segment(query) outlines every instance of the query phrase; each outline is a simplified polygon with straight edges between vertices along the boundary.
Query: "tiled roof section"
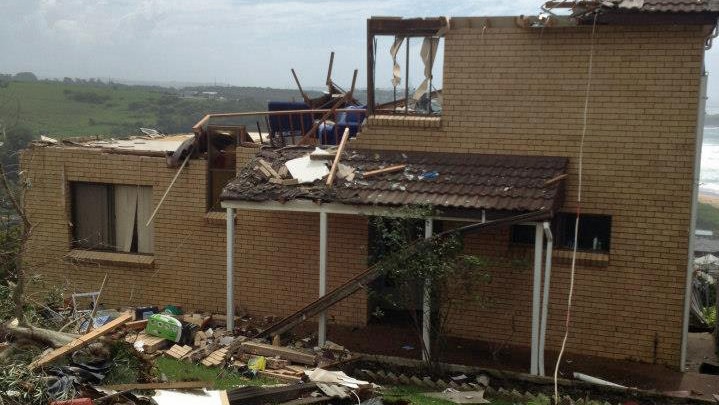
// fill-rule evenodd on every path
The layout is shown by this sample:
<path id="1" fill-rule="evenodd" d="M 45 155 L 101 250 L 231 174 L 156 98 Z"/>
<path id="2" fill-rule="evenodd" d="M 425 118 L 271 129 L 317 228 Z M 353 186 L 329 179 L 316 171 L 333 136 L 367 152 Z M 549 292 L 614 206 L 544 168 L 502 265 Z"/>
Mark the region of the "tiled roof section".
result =
<path id="1" fill-rule="evenodd" d="M 632 12 L 663 13 L 691 13 L 714 12 L 719 12 L 719 1 L 715 0 L 615 0 L 610 2 L 614 4 L 613 10 L 623 10 Z M 602 7 L 605 9 L 613 9 L 608 7 Z"/>
<path id="2" fill-rule="evenodd" d="M 543 209 L 556 209 L 561 202 L 563 188 L 561 180 L 545 186 L 546 181 L 566 173 L 567 158 L 559 157 L 419 152 L 376 151 L 370 150 L 350 150 L 345 153 L 341 162 L 354 168 L 358 175 L 351 181 L 337 179 L 333 188 L 326 188 L 324 178 L 312 184 L 285 186 L 270 183 L 254 170 L 255 160 L 240 172 L 239 176 L 225 187 L 220 199 L 247 201 L 285 201 L 298 198 L 326 202 L 339 202 L 347 204 L 396 206 L 426 204 L 436 207 L 520 211 L 533 211 Z M 309 153 L 312 148 L 293 148 L 281 150 L 262 150 L 258 155 L 278 170 L 286 161 Z M 399 164 L 406 164 L 404 171 L 362 179 L 359 173 Z M 435 179 L 421 179 L 420 175 L 437 171 Z"/>

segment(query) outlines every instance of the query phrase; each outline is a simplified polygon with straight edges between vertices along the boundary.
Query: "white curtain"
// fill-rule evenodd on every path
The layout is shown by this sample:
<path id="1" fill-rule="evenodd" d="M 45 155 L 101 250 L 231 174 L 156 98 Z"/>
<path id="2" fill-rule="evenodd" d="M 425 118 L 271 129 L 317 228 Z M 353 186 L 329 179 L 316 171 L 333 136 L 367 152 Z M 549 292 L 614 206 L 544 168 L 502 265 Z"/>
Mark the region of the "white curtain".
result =
<path id="1" fill-rule="evenodd" d="M 138 186 L 129 186 L 117 185 L 114 187 L 115 201 L 115 242 L 118 251 L 126 252 L 130 252 L 132 245 L 133 237 L 135 229 L 138 194 Z"/>
<path id="2" fill-rule="evenodd" d="M 152 223 L 148 226 L 146 225 L 152 213 L 153 208 L 152 193 L 152 187 L 146 186 L 139 186 L 138 189 L 137 212 L 137 247 L 138 253 L 152 253 L 154 248 L 153 224 Z"/>
<path id="3" fill-rule="evenodd" d="M 420 53 L 424 66 L 424 74 L 425 78 L 418 88 L 416 90 L 413 96 L 414 100 L 419 100 L 422 96 L 428 92 L 429 83 L 432 76 L 432 70 L 439 43 L 439 37 L 425 37 L 422 46 Z"/>
<path id="4" fill-rule="evenodd" d="M 393 64 L 393 75 L 391 81 L 394 88 L 396 88 L 401 82 L 401 68 L 397 60 L 397 54 L 405 38 L 400 36 L 396 36 L 393 44 L 390 49 L 390 53 L 392 58 Z"/>

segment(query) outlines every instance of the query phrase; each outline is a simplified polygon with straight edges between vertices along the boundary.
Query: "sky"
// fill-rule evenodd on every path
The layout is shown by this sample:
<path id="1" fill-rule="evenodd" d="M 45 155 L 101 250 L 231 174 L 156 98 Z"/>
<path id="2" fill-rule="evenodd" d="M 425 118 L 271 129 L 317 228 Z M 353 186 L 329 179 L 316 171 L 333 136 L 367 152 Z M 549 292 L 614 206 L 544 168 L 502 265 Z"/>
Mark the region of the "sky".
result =
<path id="1" fill-rule="evenodd" d="M 348 86 L 354 69 L 359 68 L 358 87 L 365 87 L 365 63 L 366 19 L 372 16 L 398 16 L 407 17 L 458 16 L 537 15 L 543 0 L 498 1 L 494 0 L 370 0 L 352 1 L 320 0 L 316 1 L 284 0 L 251 1 L 237 0 L 1 0 L 0 9 L 0 73 L 31 71 L 44 78 L 80 77 L 138 81 L 226 83 L 231 85 L 295 88 L 289 69 L 294 66 L 304 87 L 321 87 L 325 81 L 329 52 L 336 51 L 333 77 L 338 84 Z M 712 94 L 719 94 L 719 78 L 713 80 L 711 74 L 715 68 L 719 71 L 719 43 L 707 53 L 707 69 L 710 73 L 708 108 L 719 112 L 719 100 L 713 100 Z M 378 87 L 390 87 L 388 78 L 378 78 Z"/>

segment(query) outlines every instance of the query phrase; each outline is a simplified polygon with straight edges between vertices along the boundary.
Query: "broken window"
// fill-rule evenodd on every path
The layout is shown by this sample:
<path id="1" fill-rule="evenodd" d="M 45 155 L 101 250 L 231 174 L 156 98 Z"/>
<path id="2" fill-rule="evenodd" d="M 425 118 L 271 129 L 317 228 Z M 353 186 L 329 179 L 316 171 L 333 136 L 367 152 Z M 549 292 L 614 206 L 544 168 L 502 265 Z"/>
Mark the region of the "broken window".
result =
<path id="1" fill-rule="evenodd" d="M 428 19 L 404 19 L 379 17 L 370 19 L 368 23 L 368 105 L 369 113 L 384 114 L 401 114 L 440 115 L 442 110 L 442 63 L 444 44 L 443 37 L 447 24 L 444 18 Z"/>
<path id="2" fill-rule="evenodd" d="M 107 250 L 121 252 L 143 253 L 148 254 L 153 252 L 153 227 L 146 225 L 152 213 L 152 187 L 146 186 L 75 182 L 71 184 L 72 202 L 72 223 L 73 236 L 72 247 L 77 248 L 96 250 Z"/>
<path id="3" fill-rule="evenodd" d="M 603 215 L 581 215 L 579 222 L 579 231 L 577 240 L 578 250 L 604 252 L 609 252 L 611 235 L 611 216 Z M 573 249 L 576 215 L 572 213 L 557 213 L 552 222 L 552 231 L 554 239 L 554 246 L 558 248 Z M 533 245 L 535 236 L 535 226 L 531 225 L 515 225 L 511 227 L 510 238 L 511 243 L 516 244 L 520 244 Z"/>
<path id="4" fill-rule="evenodd" d="M 577 241 L 577 249 L 582 250 L 591 251 L 608 252 L 610 248 L 611 228 L 611 216 L 603 215 L 580 215 L 579 222 L 579 229 Z M 556 247 L 573 249 L 576 218 L 576 214 L 568 213 L 560 213 L 555 216 L 553 227 Z"/>
<path id="5" fill-rule="evenodd" d="M 241 127 L 220 127 L 208 126 L 207 131 L 208 140 L 207 147 L 208 171 L 207 184 L 208 190 L 207 207 L 208 211 L 220 210 L 220 195 L 224 186 L 236 176 L 236 151 L 243 128 Z"/>

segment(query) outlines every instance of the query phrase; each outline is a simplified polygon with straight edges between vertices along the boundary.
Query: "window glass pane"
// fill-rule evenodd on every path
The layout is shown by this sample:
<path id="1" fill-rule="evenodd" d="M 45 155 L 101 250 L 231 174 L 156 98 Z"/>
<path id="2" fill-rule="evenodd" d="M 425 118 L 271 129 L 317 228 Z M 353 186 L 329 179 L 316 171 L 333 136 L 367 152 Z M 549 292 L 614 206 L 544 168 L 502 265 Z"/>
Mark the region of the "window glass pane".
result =
<path id="1" fill-rule="evenodd" d="M 73 201 L 73 227 L 74 245 L 84 248 L 91 249 L 106 249 L 112 246 L 113 242 L 113 236 L 110 231 L 110 191 L 108 186 L 101 184 L 75 183 L 72 185 Z"/>

